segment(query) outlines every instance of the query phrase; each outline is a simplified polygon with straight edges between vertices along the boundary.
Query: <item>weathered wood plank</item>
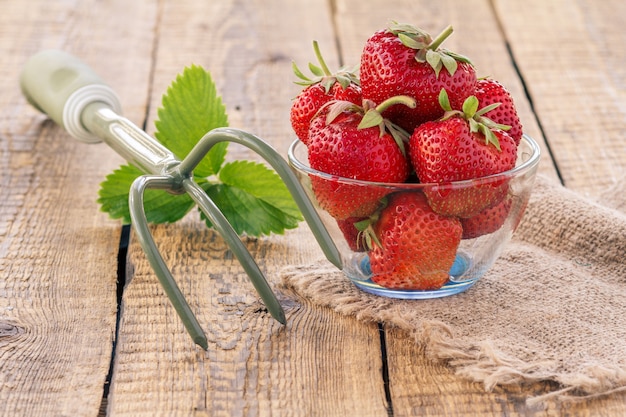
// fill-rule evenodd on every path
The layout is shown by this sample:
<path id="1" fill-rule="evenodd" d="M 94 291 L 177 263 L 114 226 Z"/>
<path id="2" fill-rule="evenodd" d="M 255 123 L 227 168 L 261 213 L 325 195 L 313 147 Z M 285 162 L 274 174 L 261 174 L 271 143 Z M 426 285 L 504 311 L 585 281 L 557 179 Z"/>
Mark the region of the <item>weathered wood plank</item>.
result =
<path id="1" fill-rule="evenodd" d="M 123 305 L 124 309 L 109 410 L 115 415 L 205 415 L 220 416 L 269 415 L 278 411 L 283 415 L 386 415 L 378 327 L 335 315 L 328 310 L 284 300 L 288 323 L 284 328 L 270 318 L 237 261 L 217 234 L 207 230 L 194 213 L 181 224 L 155 227 L 155 234 L 179 284 L 207 333 L 210 349 L 205 353 L 194 346 L 174 312 L 135 242 L 130 249 L 133 277 L 125 292 Z M 328 4 L 324 1 L 282 2 L 265 0 L 245 2 L 229 1 L 212 2 L 174 1 L 164 2 L 160 18 L 159 37 L 149 132 L 160 102 L 160 95 L 183 68 L 193 63 L 201 65 L 211 72 L 226 105 L 231 126 L 248 130 L 266 139 L 284 155 L 293 137 L 289 123 L 289 107 L 299 88 L 292 84 L 291 58 L 303 67 L 314 58 L 311 45 L 313 39 L 318 39 L 330 66 L 338 65 Z M 277 272 L 286 265 L 305 263 L 323 256 L 307 227 L 303 226 L 284 235 L 244 241 L 273 286 L 277 283 Z M 231 157 L 255 158 L 251 153 L 231 145 Z"/>
<path id="2" fill-rule="evenodd" d="M 626 70 L 622 64 L 626 58 L 626 52 L 622 46 L 626 43 L 626 33 L 623 26 L 626 15 L 626 3 L 616 0 L 599 2 L 589 1 L 573 2 L 563 0 L 546 3 L 539 1 L 521 3 L 513 1 L 495 1 L 496 8 L 519 68 L 528 85 L 529 91 L 566 186 L 596 197 L 605 189 L 626 174 L 626 147 L 623 142 L 626 128 Z"/>
<path id="3" fill-rule="evenodd" d="M 116 270 L 120 225 L 99 212 L 96 202 L 98 186 L 106 173 L 119 163 L 119 158 L 105 148 L 78 143 L 26 103 L 20 92 L 18 80 L 22 66 L 29 56 L 45 48 L 64 49 L 83 58 L 106 78 L 116 80 L 113 84 L 128 105 L 129 115 L 140 121 L 144 113 L 150 57 L 150 16 L 154 7 L 148 2 L 113 2 L 79 1 L 52 2 L 34 1 L 3 1 L 0 16 L 0 92 L 0 271 L 0 415 L 22 416 L 53 415 L 92 416 L 98 413 L 110 360 L 116 313 Z M 130 33 L 123 30 L 131 24 L 137 29 Z"/>

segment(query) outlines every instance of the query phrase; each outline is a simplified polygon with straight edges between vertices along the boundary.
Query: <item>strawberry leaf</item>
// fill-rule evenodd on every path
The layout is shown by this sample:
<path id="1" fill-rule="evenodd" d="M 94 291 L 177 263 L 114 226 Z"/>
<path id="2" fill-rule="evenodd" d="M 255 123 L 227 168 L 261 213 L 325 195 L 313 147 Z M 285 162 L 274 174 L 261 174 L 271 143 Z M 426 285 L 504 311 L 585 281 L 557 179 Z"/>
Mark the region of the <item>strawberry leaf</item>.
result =
<path id="1" fill-rule="evenodd" d="M 246 161 L 224 163 L 228 142 L 216 144 L 194 171 L 194 180 L 209 193 L 210 197 L 233 224 L 237 233 L 258 236 L 262 234 L 283 233 L 285 229 L 294 228 L 302 218 L 295 202 L 277 174 L 260 164 Z M 184 70 L 169 87 L 162 101 L 163 107 L 158 110 L 156 139 L 169 149 L 180 159 L 184 158 L 202 136 L 212 129 L 227 126 L 227 115 L 209 73 L 200 67 L 193 66 Z M 98 201 L 102 210 L 126 223 L 131 221 L 128 204 L 129 191 L 134 180 L 144 173 L 132 165 L 124 165 L 106 177 L 100 188 Z M 181 219 L 196 205 L 187 194 L 174 195 L 161 190 L 146 190 L 144 197 L 144 210 L 149 223 L 174 222 Z"/>
<path id="2" fill-rule="evenodd" d="M 402 42 L 407 46 L 417 50 L 426 48 L 433 41 L 429 34 L 421 29 L 409 24 L 404 24 L 393 21 L 388 25 L 388 30 L 395 35 L 399 37 Z M 407 43 L 403 42 L 407 39 Z"/>
<path id="3" fill-rule="evenodd" d="M 336 80 L 334 77 L 326 77 L 321 79 L 320 83 L 324 89 L 326 94 L 330 94 L 329 93 L 333 85 L 335 84 Z"/>
<path id="4" fill-rule="evenodd" d="M 282 234 L 287 229 L 295 228 L 302 219 L 299 209 L 295 204 L 288 190 L 277 174 L 262 164 L 246 161 L 236 161 L 224 165 L 219 174 L 220 183 L 207 183 L 200 184 L 209 196 L 218 206 L 238 234 L 246 234 L 254 236 L 265 235 L 272 233 Z M 210 228 L 211 222 L 202 214 L 201 216 Z"/>
<path id="5" fill-rule="evenodd" d="M 120 218 L 125 225 L 131 223 L 128 201 L 129 191 L 133 181 L 143 173 L 137 168 L 131 165 L 123 165 L 107 176 L 105 181 L 101 185 L 97 202 L 101 204 L 101 210 L 108 213 L 113 218 Z M 148 222 L 155 223 L 175 222 L 185 216 L 195 204 L 188 195 L 173 195 L 161 190 L 147 190 L 144 196 L 144 207 Z"/>
<path id="6" fill-rule="evenodd" d="M 480 124 L 474 119 L 469 119 L 468 122 L 469 122 L 470 132 L 472 133 L 476 133 L 480 131 Z"/>
<path id="7" fill-rule="evenodd" d="M 296 85 L 309 86 L 321 83 L 324 88 L 327 95 L 337 81 L 345 90 L 351 84 L 361 85 L 357 74 L 358 70 L 358 66 L 350 70 L 343 67 L 333 74 L 328 67 L 322 55 L 317 41 L 313 41 L 313 48 L 318 61 L 319 65 L 309 62 L 308 67 L 314 77 L 312 78 L 306 77 L 294 62 L 292 62 L 292 69 L 294 73 L 301 81 L 295 81 Z"/>
<path id="8" fill-rule="evenodd" d="M 216 128 L 228 126 L 225 108 L 216 92 L 216 88 L 209 73 L 202 68 L 194 65 L 185 69 L 182 74 L 177 76 L 162 99 L 163 108 L 158 109 L 158 119 L 155 123 L 157 130 L 155 136 L 163 145 L 169 149 L 180 159 L 184 158 L 200 139 L 209 131 Z M 195 175 L 204 177 L 216 174 L 219 170 L 224 161 L 228 144 L 224 142 L 214 146 L 207 156 L 194 170 Z"/>
<path id="9" fill-rule="evenodd" d="M 341 86 L 344 90 L 353 82 L 353 79 L 350 77 L 340 73 L 339 72 L 336 76 L 336 80 Z"/>

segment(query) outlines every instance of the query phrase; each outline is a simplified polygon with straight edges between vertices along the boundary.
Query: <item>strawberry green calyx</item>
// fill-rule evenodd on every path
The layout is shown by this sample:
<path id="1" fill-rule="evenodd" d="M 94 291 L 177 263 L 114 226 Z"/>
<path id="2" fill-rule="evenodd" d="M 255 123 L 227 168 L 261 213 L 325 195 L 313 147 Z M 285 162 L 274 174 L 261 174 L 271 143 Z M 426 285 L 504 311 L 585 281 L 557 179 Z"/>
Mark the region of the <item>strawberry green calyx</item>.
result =
<path id="1" fill-rule="evenodd" d="M 417 103 L 414 98 L 407 96 L 396 96 L 388 99 L 377 105 L 370 100 L 364 100 L 364 107 L 363 105 L 364 114 L 363 121 L 360 123 L 359 128 L 366 128 L 375 126 L 385 122 L 382 116 L 382 113 L 391 106 L 399 104 L 404 105 L 410 108 L 415 108 Z"/>
<path id="2" fill-rule="evenodd" d="M 499 140 L 491 129 L 509 130 L 511 126 L 496 123 L 492 120 L 484 115 L 488 112 L 498 107 L 501 103 L 494 103 L 488 106 L 479 109 L 479 102 L 475 95 L 470 96 L 463 102 L 462 111 L 452 109 L 449 102 L 446 90 L 442 89 L 439 95 L 439 103 L 445 112 L 440 120 L 445 120 L 455 116 L 459 116 L 468 121 L 472 133 L 480 132 L 485 138 L 485 145 L 491 144 L 501 151 Z"/>
<path id="3" fill-rule="evenodd" d="M 313 46 L 319 66 L 312 63 L 308 64 L 309 69 L 314 76 L 313 78 L 307 77 L 298 67 L 295 62 L 292 62 L 292 67 L 294 74 L 302 81 L 295 81 L 296 85 L 308 86 L 320 83 L 324 88 L 327 94 L 335 83 L 339 83 L 345 90 L 351 84 L 360 85 L 360 81 L 357 75 L 356 76 L 358 67 L 351 69 L 342 68 L 333 74 L 328 67 L 322 55 L 317 41 L 313 41 Z"/>
<path id="4" fill-rule="evenodd" d="M 471 65 L 470 60 L 466 57 L 448 50 L 439 48 L 444 41 L 453 33 L 453 28 L 451 25 L 447 27 L 434 39 L 427 33 L 422 30 L 409 25 L 393 22 L 388 29 L 397 36 L 404 45 L 412 49 L 416 50 L 415 60 L 420 63 L 428 63 L 435 72 L 437 78 L 442 68 L 445 68 L 450 75 L 454 75 L 458 67 L 458 62 L 466 63 Z"/>
<path id="5" fill-rule="evenodd" d="M 343 112 L 348 111 L 361 114 L 362 119 L 357 128 L 362 129 L 379 126 L 381 138 L 387 132 L 392 136 L 404 156 L 406 156 L 405 143 L 408 143 L 410 136 L 408 132 L 396 124 L 383 117 L 382 114 L 385 110 L 394 105 L 404 105 L 410 108 L 415 108 L 417 103 L 414 98 L 407 96 L 396 96 L 388 99 L 377 105 L 372 100 L 363 100 L 363 105 L 359 106 L 351 102 L 336 100 L 327 103 L 320 111 L 320 112 L 326 107 L 328 107 L 328 112 L 326 116 L 326 123 L 329 124 L 339 116 Z"/>
<path id="6" fill-rule="evenodd" d="M 388 198 L 385 196 L 379 200 L 380 205 L 376 211 L 367 218 L 358 222 L 354 223 L 354 227 L 359 231 L 359 239 L 365 242 L 365 249 L 372 250 L 376 246 L 382 248 L 382 245 L 372 226 L 379 220 L 381 211 L 388 205 Z"/>
<path id="7" fill-rule="evenodd" d="M 417 103 L 414 98 L 407 96 L 397 96 L 387 99 L 377 106 L 369 100 L 364 100 L 363 114 L 363 118 L 358 127 L 359 129 L 363 129 L 376 126 L 379 126 L 381 137 L 387 132 L 391 135 L 403 154 L 406 156 L 405 143 L 408 143 L 410 136 L 408 132 L 396 124 L 383 117 L 382 114 L 385 110 L 394 105 L 404 105 L 410 108 L 415 108 Z"/>
<path id="8" fill-rule="evenodd" d="M 365 249 L 370 250 L 377 246 L 382 248 L 382 245 L 375 232 L 373 228 L 373 224 L 378 218 L 378 211 L 377 216 L 372 218 L 370 218 L 354 224 L 354 225 L 359 232 L 359 240 L 363 240 L 365 244 Z"/>

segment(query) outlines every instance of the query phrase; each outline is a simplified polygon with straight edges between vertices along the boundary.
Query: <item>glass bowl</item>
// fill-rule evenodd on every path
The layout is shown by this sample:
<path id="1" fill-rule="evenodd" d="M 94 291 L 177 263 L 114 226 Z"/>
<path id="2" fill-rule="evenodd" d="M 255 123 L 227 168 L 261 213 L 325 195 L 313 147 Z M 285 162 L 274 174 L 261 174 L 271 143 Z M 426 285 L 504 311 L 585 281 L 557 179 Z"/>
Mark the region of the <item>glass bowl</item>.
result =
<path id="1" fill-rule="evenodd" d="M 315 170 L 309 166 L 307 148 L 299 139 L 290 146 L 288 154 L 289 162 L 314 205 L 340 253 L 343 265 L 343 272 L 360 290 L 383 296 L 407 299 L 427 299 L 447 296 L 463 292 L 475 284 L 495 262 L 521 220 L 533 186 L 540 157 L 540 148 L 530 136 L 524 135 L 518 147 L 516 167 L 508 171 L 482 178 L 439 184 L 403 183 L 378 183 L 339 177 Z M 411 265 L 406 265 L 406 256 L 381 255 L 382 247 L 387 247 L 399 240 L 397 234 L 387 238 L 388 243 L 383 244 L 366 229 L 368 224 L 376 230 L 377 218 L 383 218 L 382 212 L 399 200 L 416 202 L 415 210 L 430 211 L 425 217 L 451 223 L 456 233 L 453 244 L 436 234 L 407 232 L 400 226 L 401 233 L 412 233 L 411 238 L 417 239 L 416 248 L 408 258 L 413 260 Z M 336 204 L 329 204 L 329 194 L 333 201 L 353 201 L 355 195 L 360 196 L 347 213 L 344 206 L 338 210 Z M 473 202 L 470 210 L 466 203 L 463 210 L 455 211 L 460 202 Z"/>

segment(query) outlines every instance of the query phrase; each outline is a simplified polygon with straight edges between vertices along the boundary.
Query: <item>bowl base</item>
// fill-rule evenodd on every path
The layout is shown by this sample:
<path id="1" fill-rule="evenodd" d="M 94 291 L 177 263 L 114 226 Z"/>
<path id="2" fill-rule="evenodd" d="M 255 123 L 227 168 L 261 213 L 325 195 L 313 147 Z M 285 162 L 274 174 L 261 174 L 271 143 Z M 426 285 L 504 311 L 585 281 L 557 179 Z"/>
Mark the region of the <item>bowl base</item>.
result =
<path id="1" fill-rule="evenodd" d="M 366 281 L 358 280 L 352 280 L 353 284 L 362 291 L 372 294 L 391 298 L 404 299 L 428 299 L 445 297 L 457 294 L 465 291 L 475 284 L 476 280 L 470 280 L 457 283 L 450 281 L 442 287 L 436 290 L 411 290 L 391 289 L 383 287 L 375 283 L 370 280 Z"/>
<path id="2" fill-rule="evenodd" d="M 449 273 L 449 281 L 441 288 L 434 290 L 420 290 L 392 289 L 381 286 L 371 280 L 371 271 L 369 263 L 369 259 L 366 255 L 361 258 L 354 258 L 354 271 L 344 270 L 344 272 L 355 286 L 363 291 L 368 293 L 391 298 L 404 299 L 428 299 L 446 297 L 460 293 L 468 289 L 476 283 L 479 277 L 475 275 L 469 279 L 464 274 L 471 268 L 472 262 L 466 254 L 462 253 L 457 253 L 456 259 Z"/>

